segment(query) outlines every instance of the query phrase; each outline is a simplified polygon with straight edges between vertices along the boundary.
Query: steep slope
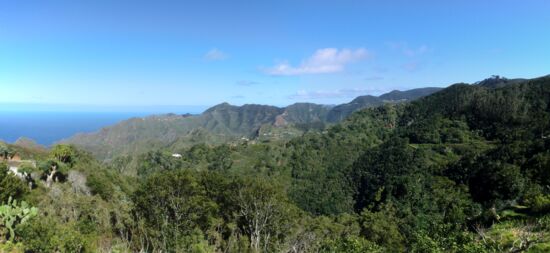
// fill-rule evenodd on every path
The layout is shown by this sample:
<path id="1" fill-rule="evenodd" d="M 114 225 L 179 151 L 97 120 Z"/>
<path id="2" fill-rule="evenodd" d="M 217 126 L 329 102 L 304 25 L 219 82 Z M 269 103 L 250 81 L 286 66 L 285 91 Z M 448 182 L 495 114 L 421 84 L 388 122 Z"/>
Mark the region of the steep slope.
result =
<path id="1" fill-rule="evenodd" d="M 432 87 L 423 88 L 413 89 L 405 91 L 401 91 L 395 90 L 388 93 L 383 94 L 377 97 L 368 95 L 358 97 L 349 103 L 344 104 L 336 106 L 329 111 L 327 117 L 327 121 L 333 123 L 339 122 L 345 119 L 351 114 L 356 111 L 366 108 L 379 106 L 385 103 L 395 103 L 411 101 L 415 100 L 428 95 L 432 94 L 441 90 L 443 88 Z"/>
<path id="2" fill-rule="evenodd" d="M 543 122 L 539 119 L 550 111 L 550 76 L 516 82 L 496 88 L 479 85 L 456 84 L 442 91 L 412 103 L 402 119 L 401 124 L 416 124 L 420 118 L 430 118 L 430 116 L 438 115 L 458 120 L 464 118 L 470 127 L 484 132 L 490 138 L 495 138 L 513 134 L 517 135 L 526 133 L 516 131 L 512 133 L 510 129 L 518 125 L 523 125 L 533 130 L 538 128 L 539 136 L 532 136 L 532 138 L 540 138 L 544 133 L 545 126 L 539 125 Z M 535 119 L 539 121 L 530 122 Z"/>
<path id="3" fill-rule="evenodd" d="M 443 89 L 444 88 L 434 87 L 428 87 L 424 88 L 413 89 L 405 91 L 394 90 L 388 93 L 379 96 L 380 99 L 387 101 L 413 100 L 432 94 Z"/>
<path id="4" fill-rule="evenodd" d="M 253 133 L 263 124 L 269 124 L 274 122 L 276 116 L 283 113 L 284 109 L 273 106 L 249 104 L 241 106 L 235 106 L 224 103 L 219 105 L 212 107 L 196 118 L 201 127 L 213 133 L 219 134 L 223 134 L 231 136 L 247 136 L 252 137 Z"/>
<path id="5" fill-rule="evenodd" d="M 517 78 L 519 79 L 510 79 L 496 75 L 476 83 L 475 82 L 476 85 L 488 88 L 500 88 L 509 85 L 523 82 L 527 80 L 528 79 Z"/>
<path id="6" fill-rule="evenodd" d="M 165 146 L 179 139 L 184 138 L 191 144 L 201 142 L 216 144 L 221 143 L 244 136 L 251 137 L 260 126 L 274 121 L 276 116 L 282 113 L 283 109 L 272 106 L 254 105 L 233 106 L 226 103 L 222 103 L 211 108 L 199 115 L 177 115 L 173 114 L 157 115 L 141 118 L 133 118 L 103 129 L 95 133 L 79 134 L 60 142 L 73 144 L 88 150 L 101 158 L 109 158 L 120 154 L 139 153 L 151 149 Z"/>
<path id="7" fill-rule="evenodd" d="M 13 144 L 20 147 L 32 150 L 39 150 L 43 151 L 46 150 L 46 147 L 37 143 L 37 142 L 29 138 L 25 137 L 21 137 L 17 139 Z"/>
<path id="8" fill-rule="evenodd" d="M 330 110 L 327 116 L 327 121 L 334 123 L 341 121 L 354 112 L 366 108 L 370 107 L 374 107 L 384 104 L 383 100 L 378 97 L 374 96 L 367 95 L 365 96 L 361 96 L 356 98 L 349 103 L 344 104 L 336 106 Z"/>
<path id="9" fill-rule="evenodd" d="M 329 106 L 310 103 L 296 103 L 286 107 L 281 115 L 276 118 L 275 126 L 281 126 L 286 125 L 290 123 L 299 124 L 307 124 L 315 122 L 323 122 L 326 118 L 329 111 L 331 107 Z"/>
<path id="10" fill-rule="evenodd" d="M 393 198 L 393 203 L 410 201 L 408 193 L 419 190 L 417 183 L 429 170 L 438 181 L 443 176 L 452 184 L 447 186 L 459 192 L 467 188 L 473 200 L 493 208 L 495 200 L 517 201 L 530 186 L 525 181 L 539 182 L 546 187 L 550 181 L 547 168 L 550 162 L 550 77 L 543 77 L 495 88 L 464 84 L 453 85 L 437 93 L 406 104 L 389 104 L 356 112 L 342 122 L 328 129 L 325 134 L 306 134 L 289 142 L 285 146 L 290 158 L 289 165 L 293 179 L 290 195 L 302 209 L 315 213 L 332 214 L 349 211 L 354 208 L 358 211 L 384 198 Z M 410 182 L 397 182 L 408 173 L 415 183 L 407 186 Z M 425 193 L 438 186 L 428 183 L 421 192 Z M 356 178 L 356 189 L 346 189 L 351 185 L 349 177 Z M 406 162 L 407 156 L 402 155 L 408 151 L 412 161 L 419 158 L 418 163 Z M 434 211 L 420 209 L 419 214 Z M 435 190 L 436 194 L 448 187 Z M 383 149 L 374 148 L 382 143 Z M 427 206 L 432 206 L 433 201 L 429 200 Z"/>
<path id="11" fill-rule="evenodd" d="M 222 103 L 212 107 L 199 115 L 178 115 L 174 114 L 158 115 L 140 118 L 133 118 L 119 123 L 113 126 L 104 128 L 97 132 L 79 134 L 60 142 L 72 144 L 83 148 L 91 152 L 99 158 L 106 159 L 122 154 L 140 153 L 155 148 L 164 147 L 178 142 L 177 146 L 190 146 L 197 143 L 216 144 L 224 143 L 244 138 L 250 139 L 261 137 L 261 140 L 286 140 L 297 136 L 312 129 L 323 129 L 327 123 L 337 123 L 344 119 L 354 112 L 366 108 L 378 106 L 387 103 L 395 103 L 409 101 L 438 90 L 434 88 L 406 91 L 394 96 L 386 94 L 379 97 L 367 95 L 358 97 L 349 103 L 336 106 L 331 106 L 308 103 L 296 103 L 283 108 L 273 106 L 249 104 L 238 106 Z M 395 96 L 399 100 L 392 100 Z"/>

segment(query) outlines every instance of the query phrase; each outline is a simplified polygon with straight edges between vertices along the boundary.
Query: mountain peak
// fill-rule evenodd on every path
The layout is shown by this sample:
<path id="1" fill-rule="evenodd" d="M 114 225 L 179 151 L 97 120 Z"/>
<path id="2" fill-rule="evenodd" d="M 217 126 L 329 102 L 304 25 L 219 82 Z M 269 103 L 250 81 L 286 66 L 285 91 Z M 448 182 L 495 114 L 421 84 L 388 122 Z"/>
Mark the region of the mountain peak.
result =
<path id="1" fill-rule="evenodd" d="M 14 142 L 14 146 L 15 145 L 26 148 L 35 149 L 46 149 L 46 147 L 37 143 L 36 142 L 35 140 L 25 137 L 20 137 Z"/>
<path id="2" fill-rule="evenodd" d="M 227 102 L 222 102 L 224 103 L 221 103 L 211 107 L 204 112 L 209 112 L 221 110 L 227 109 L 233 107 L 232 105 Z"/>
<path id="3" fill-rule="evenodd" d="M 433 87 L 427 87 L 423 88 L 419 88 L 402 91 L 398 90 L 393 90 L 387 93 L 380 95 L 379 98 L 386 101 L 395 101 L 408 100 L 408 101 L 420 98 L 429 95 L 438 91 L 442 89 L 443 88 Z"/>
<path id="4" fill-rule="evenodd" d="M 351 103 L 377 103 L 379 99 L 378 98 L 378 97 L 370 95 L 365 95 L 357 97 L 350 102 Z"/>
<path id="5" fill-rule="evenodd" d="M 497 83 L 507 82 L 508 80 L 507 78 L 502 76 L 497 75 L 493 75 L 481 81 L 476 82 L 475 84 L 483 86 L 489 85 Z"/>
<path id="6" fill-rule="evenodd" d="M 96 156 L 108 159 L 112 158 L 116 155 L 123 155 L 145 149 L 144 143 L 157 143 L 167 145 L 181 139 L 182 146 L 189 146 L 199 143 L 220 144 L 245 136 L 249 138 L 258 137 L 262 133 L 261 138 L 285 139 L 294 136 L 301 131 L 307 131 L 311 129 L 322 129 L 327 124 L 340 122 L 356 111 L 363 109 L 382 105 L 386 103 L 410 101 L 437 91 L 440 88 L 427 88 L 404 91 L 393 91 L 388 94 L 396 95 L 385 98 L 369 95 L 359 96 L 349 103 L 333 106 L 310 103 L 297 103 L 284 107 L 256 104 L 246 104 L 238 106 L 224 102 L 211 107 L 201 114 L 187 117 L 174 114 L 159 115 L 142 118 L 135 118 L 104 129 L 96 133 L 79 135 L 62 141 L 94 150 Z M 274 130 L 270 127 L 283 127 Z M 106 145 L 110 149 L 105 149 Z"/>
<path id="7" fill-rule="evenodd" d="M 524 81 L 527 79 L 509 79 L 505 77 L 497 75 L 492 75 L 492 76 L 481 81 L 475 83 L 473 84 L 488 88 L 498 88 Z"/>

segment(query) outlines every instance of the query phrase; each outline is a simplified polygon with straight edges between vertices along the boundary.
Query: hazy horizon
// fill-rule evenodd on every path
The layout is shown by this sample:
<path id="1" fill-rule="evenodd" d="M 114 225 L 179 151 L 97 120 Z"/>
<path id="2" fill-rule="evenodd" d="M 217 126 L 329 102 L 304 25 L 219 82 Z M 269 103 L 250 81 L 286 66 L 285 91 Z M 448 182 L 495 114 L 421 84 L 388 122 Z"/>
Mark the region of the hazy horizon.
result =
<path id="1" fill-rule="evenodd" d="M 0 112 L 49 112 L 72 113 L 133 113 L 156 114 L 172 113 L 181 114 L 199 114 L 211 106 L 203 105 L 127 105 L 123 106 L 117 105 L 94 105 L 72 104 L 51 104 L 29 103 L 0 103 Z"/>
<path id="2" fill-rule="evenodd" d="M 231 105 L 240 106 L 247 104 L 255 104 L 268 105 L 280 107 L 285 107 L 297 103 L 313 103 L 325 105 L 337 105 L 338 103 L 322 103 L 314 99 L 303 99 L 284 104 L 274 104 L 264 103 L 260 101 L 256 102 L 238 102 L 220 101 L 216 103 L 208 105 L 142 105 L 137 105 L 133 104 L 125 105 L 95 104 L 63 104 L 41 103 L 32 102 L 28 103 L 14 102 L 10 103 L 0 102 L 0 112 L 61 112 L 104 113 L 141 113 L 145 115 L 164 114 L 172 113 L 179 114 L 200 114 L 209 108 L 222 103 L 230 103 Z M 339 103 L 346 103 L 357 97 L 366 95 L 377 96 L 396 90 L 405 91 L 410 89 L 393 89 L 377 92 L 356 93 L 352 90 L 347 92 L 353 93 L 353 96 L 348 96 Z M 456 82 L 447 84 L 417 87 L 411 89 L 425 88 L 432 87 L 444 88 L 456 83 L 466 83 L 464 82 Z M 541 77 L 546 75 L 538 76 L 520 76 L 511 78 L 504 76 L 499 76 L 511 79 L 518 78 L 523 78 L 528 79 Z M 321 94 L 316 95 L 323 96 L 330 96 L 330 94 Z M 490 75 L 485 78 L 489 78 L 500 75 Z M 469 82 L 474 83 L 485 79 Z"/>
<path id="3" fill-rule="evenodd" d="M 212 1 L 191 2 L 169 1 L 60 1 L 1 2 L 0 8 L 0 103 L 84 105 L 107 105 L 116 111 L 118 107 L 178 107 L 182 104 L 208 107 L 223 102 L 234 104 L 256 103 L 283 106 L 298 102 L 312 102 L 322 104 L 337 104 L 347 102 L 360 95 L 378 94 L 396 89 L 401 90 L 431 86 L 442 87 L 458 82 L 475 82 L 493 75 L 530 78 L 548 74 L 550 67 L 550 34 L 544 32 L 543 26 L 550 23 L 549 2 L 536 0 L 518 4 L 514 1 L 483 2 L 477 1 L 444 2 L 436 1 L 394 1 L 384 2 L 340 1 L 336 3 L 313 1 L 278 1 L 274 3 L 239 1 L 224 2 Z"/>

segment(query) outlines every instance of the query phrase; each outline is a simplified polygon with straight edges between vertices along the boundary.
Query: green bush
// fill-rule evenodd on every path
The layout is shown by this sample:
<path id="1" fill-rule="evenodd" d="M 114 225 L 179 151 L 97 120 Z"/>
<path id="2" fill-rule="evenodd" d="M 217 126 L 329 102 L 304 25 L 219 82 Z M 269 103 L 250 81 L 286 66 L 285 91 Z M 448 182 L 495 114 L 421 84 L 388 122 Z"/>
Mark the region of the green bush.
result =
<path id="1" fill-rule="evenodd" d="M 21 243 L 17 243 L 8 242 L 4 243 L 0 243 L 0 252 L 3 253 L 21 253 L 25 252 L 24 249 L 24 245 Z"/>
<path id="2" fill-rule="evenodd" d="M 360 221 L 361 219 L 361 234 L 367 239 L 385 247 L 392 251 L 402 251 L 404 247 L 404 237 L 400 232 L 394 212 L 391 207 L 389 207 L 377 212 L 372 212 L 368 210 L 364 210 L 361 214 Z"/>
<path id="3" fill-rule="evenodd" d="M 538 194 L 540 195 L 535 196 L 533 200 L 531 202 L 531 207 L 532 211 L 539 213 L 548 212 L 550 211 L 550 195 L 542 194 Z"/>
<path id="4" fill-rule="evenodd" d="M 346 237 L 339 239 L 335 240 L 331 240 L 322 242 L 322 245 L 319 251 L 321 253 L 338 253 L 342 252 L 351 253 L 377 253 L 388 252 L 387 250 L 380 246 L 363 238 L 359 237 Z"/>
<path id="5" fill-rule="evenodd" d="M 73 253 L 86 252 L 87 247 L 85 240 L 76 229 L 69 225 L 63 224 L 59 224 L 50 218 L 42 217 L 40 219 L 36 219 L 20 227 L 18 231 L 24 243 L 25 250 L 32 252 L 54 252 Z"/>
<path id="6" fill-rule="evenodd" d="M 7 167 L 6 163 L 0 163 L 0 203 L 7 201 L 11 197 L 15 199 L 20 199 L 28 192 L 28 188 L 26 184 L 21 180 L 17 177 L 9 173 Z"/>
<path id="7" fill-rule="evenodd" d="M 100 172 L 96 172 L 88 176 L 87 179 L 86 185 L 90 188 L 92 194 L 96 194 L 100 196 L 105 200 L 108 200 L 113 196 L 114 192 L 114 188 L 110 181 L 105 175 L 100 174 Z"/>

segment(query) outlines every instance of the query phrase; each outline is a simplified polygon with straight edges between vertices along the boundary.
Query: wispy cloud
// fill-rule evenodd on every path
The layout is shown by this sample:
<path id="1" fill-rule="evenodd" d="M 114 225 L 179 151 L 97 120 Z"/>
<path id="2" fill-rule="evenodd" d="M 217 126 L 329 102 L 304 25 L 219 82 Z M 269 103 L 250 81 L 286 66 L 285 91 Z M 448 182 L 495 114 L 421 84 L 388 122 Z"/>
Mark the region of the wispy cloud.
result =
<path id="1" fill-rule="evenodd" d="M 230 98 L 235 99 L 242 99 L 247 98 L 245 96 L 241 95 L 233 95 L 235 96 L 231 96 Z"/>
<path id="2" fill-rule="evenodd" d="M 379 92 L 383 90 L 376 88 L 369 88 L 367 89 L 343 89 L 328 91 L 319 90 L 317 91 L 312 91 L 300 90 L 293 94 L 287 97 L 290 99 L 297 100 L 309 100 L 320 99 L 343 98 L 354 98 L 358 96 L 366 95 Z"/>
<path id="3" fill-rule="evenodd" d="M 265 73 L 272 75 L 279 75 L 288 76 L 292 75 L 315 74 L 337 73 L 343 71 L 348 64 L 364 59 L 370 55 L 368 51 L 364 48 L 354 49 L 356 50 L 348 49 L 326 48 L 322 49 L 318 49 L 313 55 L 306 59 L 298 66 L 293 66 L 287 62 L 281 63 L 270 68 L 264 69 Z"/>
<path id="4" fill-rule="evenodd" d="M 426 53 L 429 49 L 426 45 L 423 45 L 417 48 L 407 48 L 409 47 L 403 48 L 403 53 L 407 56 L 412 57 L 422 55 Z"/>
<path id="5" fill-rule="evenodd" d="M 417 47 L 411 47 L 405 42 L 392 42 L 388 45 L 393 49 L 401 51 L 401 53 L 408 57 L 413 57 L 420 56 L 428 52 L 431 49 L 426 45 L 421 45 Z"/>
<path id="6" fill-rule="evenodd" d="M 420 62 L 412 61 L 410 62 L 408 62 L 402 65 L 401 67 L 406 70 L 412 72 L 417 70 L 421 67 L 421 63 Z"/>
<path id="7" fill-rule="evenodd" d="M 255 81 L 249 80 L 240 80 L 236 82 L 236 85 L 243 86 L 252 86 L 260 84 L 260 83 Z"/>
<path id="8" fill-rule="evenodd" d="M 214 48 L 210 50 L 204 55 L 204 59 L 210 61 L 218 61 L 222 60 L 227 59 L 228 55 L 222 51 L 216 48 Z"/>

